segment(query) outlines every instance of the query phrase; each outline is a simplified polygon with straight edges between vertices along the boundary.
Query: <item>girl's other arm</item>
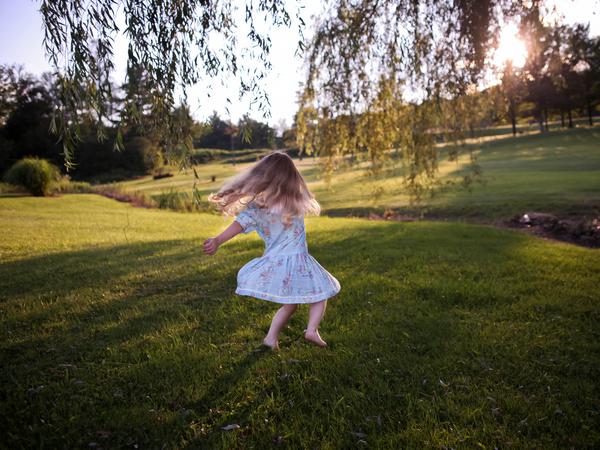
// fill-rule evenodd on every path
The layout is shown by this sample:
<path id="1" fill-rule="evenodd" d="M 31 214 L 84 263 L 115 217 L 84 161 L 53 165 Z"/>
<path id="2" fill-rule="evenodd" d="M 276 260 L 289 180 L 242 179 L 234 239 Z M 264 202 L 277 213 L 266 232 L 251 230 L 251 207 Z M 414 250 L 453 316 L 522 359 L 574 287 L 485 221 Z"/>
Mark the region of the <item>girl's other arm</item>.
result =
<path id="1" fill-rule="evenodd" d="M 235 221 L 220 234 L 214 238 L 210 238 L 205 241 L 203 245 L 203 249 L 204 253 L 210 255 L 214 255 L 218 249 L 220 245 L 221 245 L 234 237 L 238 234 L 243 231 L 242 226 L 236 221 Z"/>

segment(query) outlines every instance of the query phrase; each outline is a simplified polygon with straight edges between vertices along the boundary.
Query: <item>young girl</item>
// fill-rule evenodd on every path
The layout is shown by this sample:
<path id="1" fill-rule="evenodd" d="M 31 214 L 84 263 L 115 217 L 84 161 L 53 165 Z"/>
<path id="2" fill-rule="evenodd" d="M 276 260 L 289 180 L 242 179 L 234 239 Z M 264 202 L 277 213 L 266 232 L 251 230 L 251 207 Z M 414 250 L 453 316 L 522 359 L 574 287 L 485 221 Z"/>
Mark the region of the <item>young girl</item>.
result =
<path id="1" fill-rule="evenodd" d="M 263 255 L 248 262 L 238 272 L 236 293 L 278 303 L 284 304 L 275 314 L 263 344 L 273 349 L 278 349 L 278 337 L 280 332 L 300 304 L 310 303 L 308 325 L 304 332 L 305 339 L 321 347 L 328 345 L 319 335 L 318 328 L 326 308 L 327 299 L 337 294 L 341 289 L 337 279 L 324 269 L 308 252 L 305 233 L 304 214 L 320 214 L 320 207 L 290 157 L 282 152 L 274 152 L 263 158 L 255 165 L 225 184 L 218 193 L 209 197 L 225 214 L 237 216 L 232 224 L 219 235 L 204 242 L 203 249 L 206 254 L 214 256 L 218 247 L 238 234 L 256 231 L 265 243 L 265 250 Z"/>

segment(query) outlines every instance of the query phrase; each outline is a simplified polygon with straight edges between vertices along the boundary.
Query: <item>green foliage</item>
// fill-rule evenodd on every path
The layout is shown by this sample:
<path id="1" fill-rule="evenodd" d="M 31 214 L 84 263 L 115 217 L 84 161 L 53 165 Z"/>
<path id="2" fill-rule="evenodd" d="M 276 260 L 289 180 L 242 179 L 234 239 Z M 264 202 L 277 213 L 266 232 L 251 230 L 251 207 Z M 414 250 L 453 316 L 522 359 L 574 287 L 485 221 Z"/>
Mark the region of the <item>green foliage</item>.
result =
<path id="1" fill-rule="evenodd" d="M 7 169 L 11 164 L 13 162 L 13 158 L 15 153 L 15 145 L 13 141 L 7 139 L 0 133 L 0 173 Z"/>
<path id="2" fill-rule="evenodd" d="M 487 50 L 493 39 L 493 31 L 501 18 L 511 17 L 522 11 L 526 2 L 494 0 L 475 2 L 416 2 L 367 0 L 358 3 L 340 0 L 332 3 L 327 13 L 319 22 L 308 52 L 308 78 L 300 99 L 300 110 L 297 117 L 299 146 L 309 154 L 316 150 L 324 158 L 325 170 L 331 172 L 342 158 L 349 157 L 356 163 L 366 162 L 374 173 L 390 162 L 389 151 L 396 150 L 402 154 L 405 189 L 418 200 L 429 187 L 437 174 L 437 159 L 432 132 L 441 132 L 458 142 L 468 128 L 470 110 L 465 107 L 467 91 L 473 90 L 480 76 Z M 410 92 L 417 93 L 411 98 L 404 98 Z"/>
<path id="3" fill-rule="evenodd" d="M 389 164 L 403 164 L 405 190 L 419 200 L 436 185 L 438 154 L 433 146 L 439 134 L 459 145 L 450 151 L 457 159 L 463 139 L 488 120 L 498 120 L 504 111 L 516 127 L 519 95 L 511 88 L 505 90 L 507 109 L 497 104 L 498 92 L 480 94 L 476 92 L 488 50 L 496 43 L 498 28 L 506 21 L 517 20 L 532 33 L 533 56 L 527 69 L 528 97 L 540 122 L 547 122 L 550 108 L 584 108 L 591 126 L 598 97 L 599 39 L 589 39 L 583 27 L 576 27 L 558 40 L 565 28 L 555 27 L 553 41 L 541 26 L 548 1 L 510 0 L 463 1 L 337 0 L 330 3 L 316 25 L 315 37 L 308 48 L 308 76 L 301 95 L 296 133 L 301 152 L 319 151 L 327 177 L 347 161 L 369 165 L 373 175 Z M 248 146 L 260 148 L 274 146 L 273 129 L 245 116 L 237 125 L 216 116 L 200 126 L 191 121 L 187 105 L 176 106 L 174 93 L 180 84 L 183 90 L 201 80 L 208 94 L 212 82 L 229 75 L 240 81 L 240 94 L 253 96 L 252 102 L 265 112 L 270 102 L 260 86 L 270 65 L 268 57 L 271 44 L 269 25 L 305 25 L 300 16 L 292 17 L 284 0 L 200 2 L 189 0 L 170 0 L 148 4 L 123 0 L 99 0 L 82 9 L 78 0 L 43 0 L 41 10 L 44 19 L 46 51 L 60 74 L 53 98 L 59 112 L 51 123 L 61 136 L 67 166 L 74 164 L 78 143 L 85 138 L 83 122 L 92 121 L 98 137 L 109 136 L 121 150 L 130 135 L 144 135 L 163 149 L 168 162 L 187 163 L 194 147 L 203 146 L 233 149 Z M 117 31 L 116 10 L 122 10 L 126 19 L 125 35 L 129 39 L 127 81 L 123 86 L 124 100 L 115 102 L 109 76 L 113 66 L 113 40 Z M 474 181 L 481 173 L 474 154 L 469 154 L 472 172 L 467 178 Z M 114 129 L 104 131 L 103 124 L 113 120 Z M 393 149 L 402 159 L 386 156 Z M 301 38 L 298 49 L 306 47 Z"/>
<path id="4" fill-rule="evenodd" d="M 261 148 L 274 148 L 275 144 L 275 130 L 267 124 L 250 118 L 248 114 L 246 114 L 238 121 L 238 128 L 237 145 L 241 148 L 252 148 L 256 149 Z"/>
<path id="5" fill-rule="evenodd" d="M 125 202 L 137 207 L 166 209 L 181 212 L 188 212 L 209 211 L 210 207 L 205 203 L 197 202 L 198 197 L 194 193 L 178 191 L 172 187 L 155 192 L 145 192 L 128 190 L 123 183 L 110 183 L 103 185 L 95 186 L 90 190 L 95 193 L 121 202 Z M 164 182 L 164 178 L 158 180 Z"/>
<path id="6" fill-rule="evenodd" d="M 451 156 L 457 158 L 467 137 L 485 122 L 496 121 L 504 114 L 500 91 L 496 89 L 478 92 L 487 54 L 496 43 L 498 28 L 506 21 L 520 21 L 522 37 L 526 37 L 530 52 L 527 66 L 520 74 L 505 73 L 503 90 L 508 104 L 506 114 L 513 124 L 515 135 L 519 104 L 526 96 L 535 106 L 532 112 L 546 130 L 550 109 L 570 112 L 574 104 L 586 109 L 591 126 L 594 105 L 600 101 L 597 93 L 600 65 L 600 38 L 590 39 L 587 27 L 544 27 L 547 2 L 490 0 L 474 2 L 418 1 L 413 2 L 368 0 L 357 2 L 339 0 L 331 3 L 329 11 L 320 18 L 308 54 L 308 79 L 301 94 L 297 128 L 299 148 L 310 154 L 315 151 L 322 157 L 328 177 L 343 160 L 370 165 L 371 171 L 376 172 L 393 160 L 387 155 L 394 150 L 403 155 L 402 166 L 406 191 L 417 200 L 436 187 L 438 156 L 429 133 L 441 134 L 456 144 Z M 560 88 L 560 96 L 552 85 L 561 81 L 561 71 L 570 73 L 582 93 Z M 482 174 L 474 154 L 470 153 L 472 173 L 467 176 L 472 182 Z M 581 72 L 577 77 L 573 68 L 578 65 Z"/>
<path id="7" fill-rule="evenodd" d="M 21 186 L 28 190 L 33 196 L 45 196 L 50 194 L 50 190 L 52 183 L 59 180 L 61 176 L 59 169 L 57 167 L 45 160 L 37 158 L 25 158 L 15 163 L 5 174 L 4 179 L 8 183 Z"/>
<path id="8" fill-rule="evenodd" d="M 197 210 L 197 207 L 193 200 L 192 194 L 185 192 L 179 192 L 171 188 L 170 190 L 164 191 L 157 195 L 154 195 L 153 198 L 158 208 L 163 209 L 168 209 L 176 211 L 193 211 Z"/>
<path id="9" fill-rule="evenodd" d="M 19 66 L 0 65 L 0 173 L 4 172 L 17 161 L 27 156 L 37 156 L 59 165 L 63 159 L 59 152 L 59 147 L 56 137 L 49 132 L 52 112 L 56 101 L 52 77 L 48 74 L 38 77 L 25 73 Z"/>
<path id="10" fill-rule="evenodd" d="M 59 193 L 63 194 L 70 193 L 90 193 L 94 191 L 92 187 L 89 182 L 75 181 L 69 179 L 66 175 L 59 180 L 52 184 L 52 191 L 55 193 Z"/>
<path id="11" fill-rule="evenodd" d="M 532 8 L 521 23 L 521 34 L 528 47 L 527 61 L 524 67 L 511 76 L 509 85 L 517 85 L 508 90 L 515 92 L 533 105 L 532 112 L 538 123 L 541 131 L 548 131 L 548 123 L 552 110 L 559 111 L 564 127 L 566 114 L 569 128 L 573 128 L 572 111 L 578 109 L 588 116 L 588 124 L 593 126 L 593 106 L 600 103 L 600 93 L 598 81 L 600 77 L 600 37 L 590 37 L 589 25 L 577 24 L 573 26 L 559 25 L 547 26 L 539 8 Z"/>
<path id="12" fill-rule="evenodd" d="M 77 163 L 72 172 L 73 177 L 82 180 L 106 181 L 121 180 L 144 174 L 149 174 L 159 170 L 164 166 L 163 152 L 159 146 L 147 137 L 134 136 L 126 138 L 124 142 L 125 148 L 121 151 L 115 151 L 109 141 L 99 142 L 92 133 L 86 130 L 86 138 L 77 145 Z"/>
<path id="13" fill-rule="evenodd" d="M 53 67 L 61 73 L 59 110 L 55 117 L 56 130 L 62 138 L 66 164 L 72 164 L 76 144 L 80 137 L 77 127 L 85 116 L 96 118 L 99 137 L 102 133 L 102 119 L 118 114 L 119 129 L 140 125 L 146 113 L 151 119 L 149 133 L 160 136 L 168 155 L 191 137 L 179 134 L 178 118 L 173 115 L 177 84 L 185 92 L 187 88 L 201 81 L 206 92 L 210 93 L 212 84 L 232 75 L 239 83 L 239 95 L 246 95 L 264 112 L 268 106 L 263 83 L 270 65 L 269 56 L 271 41 L 267 30 L 282 26 L 289 27 L 294 24 L 294 16 L 285 0 L 234 1 L 206 2 L 171 0 L 163 2 L 146 2 L 119 0 L 98 0 L 84 8 L 78 0 L 43 0 L 40 7 L 45 33 L 44 46 Z M 148 111 L 139 110 L 139 90 L 131 91 L 119 111 L 112 111 L 108 104 L 112 93 L 110 73 L 114 66 L 113 41 L 119 29 L 116 19 L 122 15 L 126 21 L 125 35 L 128 39 L 128 77 L 144 78 L 143 95 L 150 98 Z M 298 6 L 295 11 L 297 25 L 303 24 Z M 114 138 L 117 146 L 121 148 L 118 132 Z"/>
<path id="14" fill-rule="evenodd" d="M 124 168 L 136 173 L 140 173 L 145 174 L 153 172 L 163 167 L 164 163 L 163 156 L 160 148 L 145 137 L 136 136 L 126 142 L 122 157 Z"/>
<path id="15" fill-rule="evenodd" d="M 96 118 L 108 117 L 107 99 L 110 94 L 109 73 L 113 65 L 112 43 L 117 28 L 115 11 L 121 7 L 127 20 L 126 34 L 129 39 L 128 77 L 144 80 L 143 95 L 150 96 L 146 112 L 138 102 L 140 89 L 133 89 L 134 95 L 128 95 L 121 110 L 119 130 L 143 121 L 144 114 L 150 117 L 152 132 L 163 139 L 168 159 L 171 152 L 180 152 L 182 144 L 191 152 L 189 141 L 195 130 L 183 134 L 175 110 L 174 94 L 178 82 L 184 90 L 198 81 L 232 75 L 240 81 L 240 94 L 249 94 L 260 110 L 268 110 L 269 100 L 260 86 L 270 65 L 268 58 L 271 41 L 267 27 L 257 26 L 257 19 L 267 24 L 291 26 L 294 21 L 284 0 L 245 1 L 242 6 L 230 0 L 216 3 L 172 0 L 142 6 L 138 2 L 102 0 L 82 9 L 77 1 L 44 0 L 41 8 L 46 33 L 45 46 L 52 63 L 58 68 L 65 47 L 73 48 L 62 67 L 60 114 L 56 123 L 65 147 L 64 154 L 69 164 L 78 136 L 77 127 L 81 102 Z M 359 113 L 369 114 L 382 93 L 380 82 L 405 86 L 423 94 L 425 101 L 461 94 L 479 76 L 494 29 L 501 19 L 518 14 L 528 2 L 524 0 L 491 0 L 476 2 L 418 1 L 414 2 L 369 0 L 358 2 L 339 0 L 331 5 L 319 22 L 309 53 L 309 72 L 301 107 L 314 107 L 319 119 L 324 122 Z M 407 178 L 408 186 L 420 190 L 420 178 L 432 176 L 431 167 L 435 166 L 428 137 L 422 138 L 430 122 L 427 118 L 423 123 L 412 123 L 414 130 L 403 134 L 417 136 L 411 143 L 411 176 Z M 235 148 L 235 135 L 247 143 L 253 127 L 252 146 L 272 147 L 273 135 L 245 119 L 236 132 L 231 124 L 211 124 L 212 132 L 203 134 L 202 146 L 226 148 L 227 142 L 211 142 L 212 134 L 229 135 L 229 149 Z M 334 126 L 338 141 L 319 150 L 325 156 L 360 151 L 345 147 L 348 135 L 360 133 L 353 124 L 342 121 Z M 373 170 L 378 170 L 382 148 L 372 145 L 369 154 L 374 157 Z M 300 125 L 298 138 L 305 143 L 306 125 Z M 297 12 L 296 21 L 301 32 L 304 22 Z M 238 34 L 246 34 L 249 45 L 238 40 Z M 300 31 L 299 49 L 306 47 Z M 122 147 L 118 131 L 115 138 L 117 147 Z M 207 44 L 212 41 L 220 43 L 214 48 Z M 327 169 L 335 164 L 326 161 Z M 391 127 L 384 131 L 394 133 Z"/>
<path id="16" fill-rule="evenodd" d="M 2 182 L 0 182 L 0 195 L 3 194 L 17 194 L 21 193 L 26 192 L 25 189 L 20 186 L 15 185 Z"/>
<path id="17" fill-rule="evenodd" d="M 211 148 L 229 150 L 231 151 L 244 149 L 275 148 L 275 130 L 266 123 L 252 119 L 247 114 L 242 117 L 236 125 L 228 121 L 223 121 L 215 111 L 208 120 L 203 124 L 204 126 L 198 136 L 194 138 L 194 148 Z"/>

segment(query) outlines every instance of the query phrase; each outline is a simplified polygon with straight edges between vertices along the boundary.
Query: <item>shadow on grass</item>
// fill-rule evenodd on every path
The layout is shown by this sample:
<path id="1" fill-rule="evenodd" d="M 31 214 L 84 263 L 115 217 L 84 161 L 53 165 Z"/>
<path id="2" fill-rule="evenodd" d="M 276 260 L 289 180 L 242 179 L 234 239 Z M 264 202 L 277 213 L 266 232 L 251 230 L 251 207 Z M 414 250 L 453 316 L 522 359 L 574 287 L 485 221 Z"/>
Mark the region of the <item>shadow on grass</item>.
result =
<path id="1" fill-rule="evenodd" d="M 456 370 L 492 391 L 505 372 L 497 352 L 508 352 L 506 344 L 480 336 L 481 324 L 491 316 L 513 317 L 520 304 L 540 294 L 539 287 L 554 275 L 543 266 L 531 266 L 526 248 L 533 243 L 527 236 L 483 227 L 436 223 L 402 224 L 365 224 L 357 221 L 354 226 L 330 232 L 309 230 L 309 250 L 342 284 L 342 292 L 330 302 L 322 330 L 332 347 L 324 350 L 293 342 L 278 355 L 255 351 L 277 305 L 233 296 L 236 272 L 242 264 L 261 253 L 260 241 L 230 244 L 211 260 L 200 255 L 196 242 L 181 240 L 153 242 L 60 253 L 0 264 L 3 321 L 2 360 L 2 415 L 9 433 L 4 442 L 61 447 L 84 446 L 101 438 L 105 446 L 178 447 L 266 447 L 283 435 L 290 446 L 317 446 L 323 439 L 345 448 L 357 445 L 355 433 L 384 436 L 399 428 L 408 429 L 415 421 L 428 426 L 453 420 L 473 431 L 459 411 L 439 401 Z M 298 334 L 304 325 L 303 316 L 296 314 L 284 334 Z M 222 425 L 240 423 L 240 430 L 223 436 Z M 468 408 L 481 408 L 477 394 L 467 401 Z M 492 361 L 499 366 L 494 374 L 481 373 Z M 508 429 L 516 423 L 511 415 L 505 422 Z M 543 367 L 546 372 L 555 374 L 554 368 Z M 401 443 L 414 443 L 405 436 Z M 429 418 L 427 407 L 436 412 Z"/>
<path id="2" fill-rule="evenodd" d="M 91 249 L 76 252 L 58 253 L 0 264 L 0 299 L 5 307 L 19 308 L 20 313 L 4 322 L 10 330 L 28 331 L 32 327 L 42 327 L 49 322 L 63 321 L 66 326 L 48 330 L 54 342 L 71 338 L 81 343 L 90 330 L 94 331 L 93 340 L 109 344 L 117 337 L 126 339 L 128 330 L 141 334 L 155 329 L 162 323 L 177 319 L 178 310 L 173 310 L 173 304 L 190 308 L 194 311 L 212 313 L 223 305 L 222 300 L 230 295 L 227 289 L 235 280 L 235 272 L 213 269 L 215 261 L 204 261 L 197 244 L 189 241 L 161 241 L 156 242 Z M 247 255 L 249 251 L 240 251 L 236 254 L 220 256 L 219 265 L 234 267 L 234 263 Z M 24 347 L 39 348 L 44 339 L 40 333 L 31 340 L 20 342 L 13 351 L 18 352 Z M 83 323 L 92 325 L 84 327 L 68 327 L 69 323 Z M 123 323 L 108 327 L 121 319 Z"/>

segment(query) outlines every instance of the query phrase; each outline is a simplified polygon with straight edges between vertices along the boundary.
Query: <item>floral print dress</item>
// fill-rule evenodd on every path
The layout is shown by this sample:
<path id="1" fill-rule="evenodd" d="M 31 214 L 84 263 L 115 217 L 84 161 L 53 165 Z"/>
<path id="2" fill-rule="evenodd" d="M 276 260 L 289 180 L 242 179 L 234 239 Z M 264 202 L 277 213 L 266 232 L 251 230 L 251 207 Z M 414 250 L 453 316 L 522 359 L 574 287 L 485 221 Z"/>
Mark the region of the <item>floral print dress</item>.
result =
<path id="1" fill-rule="evenodd" d="M 235 219 L 243 229 L 243 233 L 257 232 L 265 243 L 265 250 L 262 256 L 251 260 L 240 269 L 237 276 L 237 294 L 248 296 L 284 304 L 312 303 L 327 299 L 337 294 L 340 290 L 340 283 L 308 253 L 305 230 L 304 217 L 293 218 L 290 225 L 286 227 L 280 215 L 271 213 L 252 202 Z"/>

